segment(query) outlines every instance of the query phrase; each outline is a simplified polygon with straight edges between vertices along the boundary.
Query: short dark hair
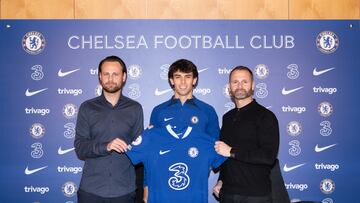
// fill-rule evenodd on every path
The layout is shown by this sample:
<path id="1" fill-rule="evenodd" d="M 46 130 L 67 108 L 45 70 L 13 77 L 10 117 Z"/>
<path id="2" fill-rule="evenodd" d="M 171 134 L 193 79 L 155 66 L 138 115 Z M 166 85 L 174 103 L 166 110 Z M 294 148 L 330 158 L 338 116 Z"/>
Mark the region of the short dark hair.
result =
<path id="1" fill-rule="evenodd" d="M 248 71 L 250 74 L 252 82 L 254 80 L 253 78 L 253 74 L 252 72 L 248 67 L 244 66 L 236 66 L 236 67 L 232 69 L 229 75 L 229 81 L 230 83 L 232 73 L 235 71 L 240 70 L 238 71 L 243 70 Z"/>
<path id="2" fill-rule="evenodd" d="M 191 73 L 192 71 L 194 79 L 195 78 L 199 78 L 198 77 L 198 71 L 196 65 L 192 62 L 186 59 L 179 59 L 170 65 L 168 73 L 168 81 L 171 87 L 173 88 L 173 86 L 170 81 L 171 78 L 173 78 L 175 72 L 179 71 L 185 73 Z M 196 84 L 193 86 L 195 87 L 197 86 L 198 80 L 199 79 L 197 79 Z"/>
<path id="3" fill-rule="evenodd" d="M 120 57 L 112 55 L 113 56 L 108 56 L 100 61 L 98 68 L 98 75 L 100 75 L 101 71 L 101 70 L 103 63 L 108 62 L 117 62 L 121 65 L 123 73 L 127 73 L 127 70 L 126 65 L 122 59 Z"/>

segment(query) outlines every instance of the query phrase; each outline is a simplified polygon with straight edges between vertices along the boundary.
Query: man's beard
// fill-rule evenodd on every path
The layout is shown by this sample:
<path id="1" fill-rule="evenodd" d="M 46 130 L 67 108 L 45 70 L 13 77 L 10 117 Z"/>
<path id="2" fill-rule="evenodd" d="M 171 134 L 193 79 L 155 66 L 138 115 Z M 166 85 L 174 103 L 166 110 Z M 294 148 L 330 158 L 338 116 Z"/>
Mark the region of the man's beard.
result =
<path id="1" fill-rule="evenodd" d="M 237 90 L 233 91 L 230 92 L 232 97 L 237 100 L 242 100 L 252 96 L 253 94 L 253 90 L 251 89 L 248 91 L 244 89 L 235 89 Z"/>
<path id="2" fill-rule="evenodd" d="M 105 84 L 101 82 L 102 87 L 103 91 L 107 92 L 108 93 L 115 93 L 119 91 L 120 89 L 121 91 L 122 83 L 118 85 L 115 83 L 109 83 L 109 82 Z"/>

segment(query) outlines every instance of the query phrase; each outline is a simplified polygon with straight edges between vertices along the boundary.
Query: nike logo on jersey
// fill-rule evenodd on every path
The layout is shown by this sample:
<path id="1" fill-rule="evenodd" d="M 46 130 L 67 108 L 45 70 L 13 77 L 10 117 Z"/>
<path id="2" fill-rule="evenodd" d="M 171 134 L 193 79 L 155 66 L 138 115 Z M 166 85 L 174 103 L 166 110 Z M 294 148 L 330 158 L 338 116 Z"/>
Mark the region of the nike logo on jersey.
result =
<path id="1" fill-rule="evenodd" d="M 333 147 L 337 145 L 338 144 L 334 144 L 323 147 L 319 147 L 318 144 L 315 146 L 315 152 L 321 152 L 328 149 Z"/>
<path id="2" fill-rule="evenodd" d="M 28 97 L 30 97 L 42 92 L 47 90 L 49 88 L 45 88 L 40 90 L 35 91 L 31 91 L 28 89 L 26 90 L 25 95 Z"/>
<path id="3" fill-rule="evenodd" d="M 62 155 L 74 150 L 76 148 L 71 148 L 64 150 L 62 150 L 61 145 L 58 149 L 58 154 L 61 155 Z"/>
<path id="4" fill-rule="evenodd" d="M 165 94 L 172 91 L 172 89 L 160 90 L 157 88 L 155 90 L 155 95 L 158 96 Z"/>
<path id="5" fill-rule="evenodd" d="M 313 70 L 313 74 L 314 76 L 318 76 L 323 74 L 336 68 L 330 68 L 319 71 L 318 72 L 317 68 L 314 68 Z"/>
<path id="6" fill-rule="evenodd" d="M 166 122 L 173 119 L 173 117 L 168 117 L 170 118 L 164 118 L 165 123 Z"/>
<path id="7" fill-rule="evenodd" d="M 283 168 L 284 172 L 288 172 L 300 167 L 306 164 L 304 163 L 302 164 L 297 165 L 290 167 L 288 167 L 286 163 Z"/>
<path id="8" fill-rule="evenodd" d="M 163 155 L 171 151 L 172 150 L 166 150 L 164 151 L 160 150 L 159 153 L 161 155 Z"/>
<path id="9" fill-rule="evenodd" d="M 28 167 L 26 167 L 25 172 L 26 175 L 30 175 L 44 169 L 48 167 L 49 166 L 43 166 L 45 167 L 41 167 L 36 169 L 31 169 L 33 170 L 28 169 Z"/>
<path id="10" fill-rule="evenodd" d="M 282 94 L 284 95 L 287 95 L 297 91 L 303 88 L 303 86 L 293 89 L 287 90 L 286 91 L 285 86 L 282 90 Z"/>
<path id="11" fill-rule="evenodd" d="M 61 68 L 58 72 L 58 76 L 60 77 L 64 77 L 79 70 L 81 69 L 75 69 L 70 71 L 62 72 L 62 70 Z"/>

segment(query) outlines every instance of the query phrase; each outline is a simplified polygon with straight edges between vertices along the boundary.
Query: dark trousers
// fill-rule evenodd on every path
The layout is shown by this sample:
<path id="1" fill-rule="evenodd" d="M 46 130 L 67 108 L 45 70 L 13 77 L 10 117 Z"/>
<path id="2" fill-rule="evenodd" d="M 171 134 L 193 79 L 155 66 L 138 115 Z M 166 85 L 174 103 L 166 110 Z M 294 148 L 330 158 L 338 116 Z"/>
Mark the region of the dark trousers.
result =
<path id="1" fill-rule="evenodd" d="M 83 191 L 79 189 L 77 193 L 78 201 L 78 203 L 134 203 L 135 201 L 135 192 L 130 193 L 126 195 L 118 197 L 110 198 L 101 197 L 87 192 Z"/>
<path id="2" fill-rule="evenodd" d="M 245 196 L 234 194 L 227 194 L 223 192 L 220 192 L 220 203 L 272 203 L 271 196 L 272 195 L 264 196 Z"/>

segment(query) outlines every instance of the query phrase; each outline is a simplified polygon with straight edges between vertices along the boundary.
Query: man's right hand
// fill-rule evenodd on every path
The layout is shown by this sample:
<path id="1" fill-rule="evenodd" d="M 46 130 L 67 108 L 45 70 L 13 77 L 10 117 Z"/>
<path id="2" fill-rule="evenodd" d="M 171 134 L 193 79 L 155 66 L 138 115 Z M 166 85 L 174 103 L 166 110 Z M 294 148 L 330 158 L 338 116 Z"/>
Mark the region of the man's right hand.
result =
<path id="1" fill-rule="evenodd" d="M 123 153 L 127 151 L 128 150 L 128 146 L 125 141 L 122 140 L 118 138 L 115 138 L 115 139 L 108 143 L 107 146 L 107 151 L 109 151 L 109 152 L 113 150 L 119 153 Z"/>
<path id="2" fill-rule="evenodd" d="M 217 198 L 219 198 L 219 194 L 223 183 L 220 179 L 215 186 L 214 185 L 213 192 Z"/>

